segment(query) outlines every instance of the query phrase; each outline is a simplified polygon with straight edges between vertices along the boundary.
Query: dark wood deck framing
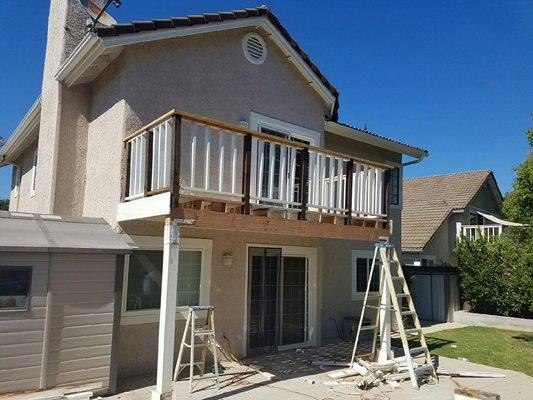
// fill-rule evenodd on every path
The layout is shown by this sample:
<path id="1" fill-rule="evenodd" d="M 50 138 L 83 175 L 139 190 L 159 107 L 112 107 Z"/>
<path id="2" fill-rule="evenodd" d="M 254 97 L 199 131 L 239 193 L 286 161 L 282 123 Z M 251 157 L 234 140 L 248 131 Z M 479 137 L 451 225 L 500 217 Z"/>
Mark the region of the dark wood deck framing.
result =
<path id="1" fill-rule="evenodd" d="M 202 229 L 225 230 L 260 233 L 370 241 L 378 241 L 380 237 L 389 236 L 390 194 L 391 182 L 389 165 L 383 164 L 326 149 L 328 154 L 348 159 L 346 174 L 351 176 L 355 162 L 385 169 L 383 208 L 386 212 L 387 218 L 361 218 L 349 212 L 343 214 L 323 213 L 307 210 L 307 184 L 300 193 L 301 207 L 297 210 L 286 210 L 251 204 L 250 200 L 252 163 L 252 137 L 296 147 L 308 155 L 309 150 L 325 151 L 325 149 L 310 146 L 252 130 L 233 124 L 193 114 L 177 109 L 173 109 L 145 126 L 124 138 L 122 189 L 121 203 L 125 201 L 129 189 L 130 145 L 128 141 L 146 132 L 147 137 L 144 198 L 170 191 L 170 218 L 194 220 L 196 228 Z M 242 174 L 242 186 L 244 195 L 241 202 L 218 195 L 189 193 L 185 190 L 180 190 L 180 144 L 182 120 L 204 124 L 244 136 Z M 170 185 L 153 191 L 149 191 L 152 172 L 152 155 L 150 149 L 153 138 L 152 128 L 172 118 L 172 133 Z M 306 182 L 309 172 L 309 166 L 305 161 L 307 157 L 302 157 L 303 161 L 298 167 L 297 173 L 301 182 Z M 351 204 L 353 179 L 346 179 L 346 204 Z"/>

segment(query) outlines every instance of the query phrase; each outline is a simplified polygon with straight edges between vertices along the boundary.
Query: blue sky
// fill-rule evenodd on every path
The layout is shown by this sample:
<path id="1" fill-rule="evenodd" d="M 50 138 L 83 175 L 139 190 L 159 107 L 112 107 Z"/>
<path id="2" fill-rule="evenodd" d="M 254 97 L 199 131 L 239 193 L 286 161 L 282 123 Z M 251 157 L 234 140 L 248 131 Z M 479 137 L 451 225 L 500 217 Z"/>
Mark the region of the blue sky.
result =
<path id="1" fill-rule="evenodd" d="M 529 116 L 533 109 L 533 4 L 531 0 L 472 1 L 423 1 L 331 0 L 327 2 L 290 0 L 267 2 L 286 27 L 340 92 L 340 121 L 362 126 L 366 125 L 372 131 L 429 149 L 430 157 L 420 164 L 406 168 L 405 177 L 411 177 L 478 169 L 490 169 L 494 171 L 502 192 L 510 191 L 513 175 L 512 167 L 518 165 L 528 152 L 524 131 L 533 124 Z M 39 1 L 3 1 L 0 10 L 0 93 L 0 136 L 7 138 L 40 93 L 49 2 Z M 226 10 L 260 5 L 250 1 L 223 1 L 123 0 L 122 8 L 110 11 L 119 22 Z M 10 168 L 1 168 L 0 173 L 0 198 L 9 196 Z"/>

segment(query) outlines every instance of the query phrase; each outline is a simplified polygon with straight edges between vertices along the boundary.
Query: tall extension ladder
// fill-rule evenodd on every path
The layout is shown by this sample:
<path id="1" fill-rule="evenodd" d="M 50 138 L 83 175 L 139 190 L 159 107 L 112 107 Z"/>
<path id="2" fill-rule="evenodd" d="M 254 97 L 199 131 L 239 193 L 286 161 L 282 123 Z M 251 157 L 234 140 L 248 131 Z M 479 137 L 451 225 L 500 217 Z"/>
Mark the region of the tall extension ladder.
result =
<path id="1" fill-rule="evenodd" d="M 405 356 L 397 359 L 406 362 L 412 386 L 417 390 L 419 386 L 417 376 L 422 373 L 428 373 L 436 381 L 437 377 L 420 323 L 397 253 L 393 245 L 389 243 L 376 243 L 365 295 L 352 355 L 351 364 L 354 363 L 358 344 L 361 331 L 369 330 L 373 331 L 372 350 L 372 356 L 376 355 L 376 343 L 380 325 L 380 310 L 389 309 L 395 315 Z M 381 269 L 379 291 L 375 296 L 369 296 L 371 280 L 378 256 L 381 262 Z M 390 294 L 392 304 L 392 308 L 383 308 L 380 302 L 384 286 L 386 286 Z M 374 309 L 376 313 L 374 324 L 362 326 L 366 309 Z M 407 335 L 417 336 L 421 347 L 410 348 Z M 415 327 L 411 329 L 404 329 L 403 316 L 411 316 Z M 414 369 L 413 359 L 424 357 L 424 363 Z M 378 300 L 378 305 L 369 305 L 368 300 Z M 407 309 L 402 308 L 404 298 L 407 304 Z M 400 289 L 396 290 L 395 283 L 399 283 Z"/>
<path id="2" fill-rule="evenodd" d="M 204 376 L 207 351 L 210 346 L 214 359 L 214 370 L 217 389 L 220 389 L 220 384 L 218 368 L 218 364 L 217 345 L 215 337 L 214 306 L 191 306 L 189 309 L 185 327 L 182 338 L 174 374 L 174 381 L 177 381 L 179 375 L 183 369 L 189 366 L 189 390 L 191 394 L 193 390 L 194 372 L 195 365 L 198 368 L 200 377 Z M 196 312 L 202 312 L 207 311 L 205 322 L 202 326 L 197 326 L 196 321 L 198 317 Z M 190 349 L 190 359 L 189 363 L 181 363 L 185 347 Z M 200 361 L 195 359 L 195 348 L 200 347 L 202 348 Z M 186 343 L 186 339 L 188 335 L 190 329 L 190 343 Z M 195 343 L 195 337 L 200 338 L 200 343 Z"/>

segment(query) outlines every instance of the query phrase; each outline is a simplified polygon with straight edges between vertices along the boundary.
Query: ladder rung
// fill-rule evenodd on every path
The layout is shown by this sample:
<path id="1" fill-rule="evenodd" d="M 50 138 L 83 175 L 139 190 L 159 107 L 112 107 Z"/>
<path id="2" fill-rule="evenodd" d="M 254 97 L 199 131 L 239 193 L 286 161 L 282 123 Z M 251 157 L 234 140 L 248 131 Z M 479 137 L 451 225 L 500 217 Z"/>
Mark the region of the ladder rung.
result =
<path id="1" fill-rule="evenodd" d="M 194 347 L 197 348 L 205 346 L 205 343 L 198 343 L 200 344 L 195 344 Z M 184 343 L 184 346 L 188 348 L 192 347 L 191 346 L 190 344 L 186 343 Z"/>
<path id="2" fill-rule="evenodd" d="M 403 281 L 404 279 L 404 277 L 400 276 L 395 276 L 397 277 L 392 277 L 392 280 L 395 281 Z"/>
<path id="3" fill-rule="evenodd" d="M 415 314 L 415 311 L 410 310 L 408 311 L 402 311 L 401 314 L 402 316 L 413 315 Z"/>
<path id="4" fill-rule="evenodd" d="M 398 296 L 396 297 L 401 298 L 408 298 L 409 296 L 409 294 L 407 293 L 401 293 L 396 295 Z"/>
<path id="5" fill-rule="evenodd" d="M 379 299 L 381 297 L 381 293 L 369 293 L 367 297 L 367 299 Z"/>
<path id="6" fill-rule="evenodd" d="M 396 310 L 392 307 L 375 306 L 370 305 L 366 304 L 363 306 L 374 309 L 387 310 L 394 311 Z"/>
<path id="7" fill-rule="evenodd" d="M 193 365 L 200 365 L 204 364 L 200 361 L 196 361 L 198 362 L 194 362 Z M 189 366 L 192 364 L 188 363 L 181 363 L 180 366 Z"/>
<path id="8" fill-rule="evenodd" d="M 363 326 L 359 329 L 362 331 L 371 330 L 375 330 L 377 327 L 377 325 L 365 325 L 367 326 Z"/>
<path id="9" fill-rule="evenodd" d="M 202 336 L 209 335 L 213 335 L 216 333 L 212 330 L 195 330 L 194 333 L 195 336 Z"/>
<path id="10" fill-rule="evenodd" d="M 421 346 L 422 347 L 418 347 L 410 349 L 410 354 L 413 355 L 419 353 L 425 353 L 427 351 L 427 347 Z"/>
<path id="11" fill-rule="evenodd" d="M 417 334 L 422 331 L 421 328 L 414 328 L 410 329 L 407 329 L 406 328 L 405 333 L 411 335 Z"/>

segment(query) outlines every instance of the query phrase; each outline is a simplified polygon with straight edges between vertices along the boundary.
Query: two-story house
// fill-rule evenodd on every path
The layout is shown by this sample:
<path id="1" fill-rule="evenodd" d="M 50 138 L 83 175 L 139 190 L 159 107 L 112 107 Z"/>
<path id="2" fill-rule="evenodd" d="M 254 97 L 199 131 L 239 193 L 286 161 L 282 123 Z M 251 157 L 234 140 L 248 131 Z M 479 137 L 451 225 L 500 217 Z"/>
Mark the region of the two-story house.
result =
<path id="1" fill-rule="evenodd" d="M 77 1 L 51 0 L 42 94 L 0 152 L 2 162 L 14 165 L 10 210 L 19 212 L 103 218 L 133 249 L 124 262 L 99 275 L 103 285 L 112 283 L 121 294 L 102 301 L 112 310 L 112 343 L 102 343 L 97 321 L 89 322 L 76 344 L 79 349 L 98 348 L 101 365 L 85 353 L 60 384 L 99 379 L 107 389 L 115 378 L 159 371 L 158 389 L 163 396 L 167 391 L 175 341 L 181 337 L 184 306 L 208 304 L 215 306 L 217 336 L 222 346 L 229 346 L 238 356 L 318 344 L 337 335 L 334 323 L 359 314 L 375 242 L 386 237 L 400 247 L 402 192 L 401 178 L 405 156 L 420 161 L 428 151 L 338 122 L 339 93 L 267 7 L 102 26 L 85 34 L 85 17 Z M 19 319 L 29 318 L 24 311 L 10 314 Z M 22 381 L 10 388 L 32 389 Z M 13 368 L 24 368 L 14 357 Z M 87 301 L 84 313 L 94 313 Z"/>

